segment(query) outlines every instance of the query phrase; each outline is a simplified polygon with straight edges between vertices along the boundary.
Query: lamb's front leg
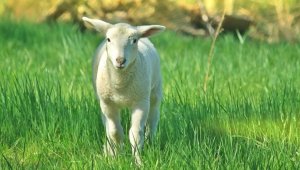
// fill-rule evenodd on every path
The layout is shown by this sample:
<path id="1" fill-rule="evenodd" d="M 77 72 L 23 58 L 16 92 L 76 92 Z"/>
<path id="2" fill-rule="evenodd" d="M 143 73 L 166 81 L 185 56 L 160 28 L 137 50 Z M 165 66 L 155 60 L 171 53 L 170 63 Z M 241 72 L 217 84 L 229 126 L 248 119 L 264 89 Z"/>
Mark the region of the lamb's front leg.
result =
<path id="1" fill-rule="evenodd" d="M 101 102 L 101 109 L 103 113 L 102 116 L 103 122 L 105 126 L 106 132 L 106 133 L 108 140 L 106 145 L 104 145 L 104 150 L 105 154 L 112 155 L 110 156 L 115 156 L 120 149 L 121 149 L 123 142 L 124 135 L 123 133 L 123 129 L 121 125 L 121 123 L 119 109 L 113 105 L 104 103 L 105 102 Z"/>
<path id="2" fill-rule="evenodd" d="M 139 102 L 133 109 L 132 115 L 131 118 L 131 127 L 129 133 L 130 142 L 132 146 L 132 152 L 134 157 L 137 164 L 141 165 L 142 163 L 140 156 L 140 153 L 142 149 L 144 142 L 144 130 L 148 115 L 150 102 L 148 101 L 142 101 L 144 102 Z"/>

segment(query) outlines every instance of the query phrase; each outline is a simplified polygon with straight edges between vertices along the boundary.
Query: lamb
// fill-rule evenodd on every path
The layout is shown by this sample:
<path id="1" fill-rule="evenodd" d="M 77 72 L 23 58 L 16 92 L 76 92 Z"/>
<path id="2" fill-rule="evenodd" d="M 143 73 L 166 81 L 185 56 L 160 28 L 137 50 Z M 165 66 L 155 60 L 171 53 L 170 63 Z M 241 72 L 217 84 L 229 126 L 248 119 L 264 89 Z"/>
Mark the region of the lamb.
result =
<path id="1" fill-rule="evenodd" d="M 141 164 L 140 152 L 143 146 L 145 135 L 144 129 L 146 128 L 146 138 L 152 138 L 156 131 L 160 113 L 160 103 L 162 99 L 162 80 L 160 70 L 160 58 L 153 44 L 146 38 L 162 31 L 166 28 L 160 25 L 147 25 L 135 27 L 125 23 L 119 23 L 114 25 L 101 20 L 82 17 L 83 21 L 94 27 L 98 31 L 106 35 L 106 39 L 99 45 L 94 59 L 93 70 L 93 83 L 96 94 L 100 102 L 102 120 L 105 127 L 108 140 L 104 147 L 105 154 L 113 155 L 117 155 L 122 147 L 124 135 L 122 126 L 120 120 L 120 109 L 126 107 L 132 110 L 131 121 L 131 127 L 129 131 L 129 137 L 132 148 L 132 153 L 135 159 L 136 163 Z"/>

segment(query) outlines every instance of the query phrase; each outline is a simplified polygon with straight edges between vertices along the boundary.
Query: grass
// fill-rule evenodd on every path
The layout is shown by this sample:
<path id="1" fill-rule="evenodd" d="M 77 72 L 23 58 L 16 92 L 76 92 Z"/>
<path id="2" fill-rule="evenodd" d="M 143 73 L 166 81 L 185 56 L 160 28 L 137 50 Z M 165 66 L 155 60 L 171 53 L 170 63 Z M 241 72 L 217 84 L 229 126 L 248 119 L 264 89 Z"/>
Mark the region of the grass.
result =
<path id="1" fill-rule="evenodd" d="M 164 99 L 161 109 L 161 117 L 157 137 L 153 145 L 146 144 L 143 154 L 145 169 L 300 169 L 300 163 L 300 75 L 300 44 L 278 43 L 273 45 L 247 40 L 242 44 L 229 34 L 217 40 L 206 94 L 202 91 L 208 54 L 211 43 L 209 39 L 196 39 L 179 35 L 168 31 L 152 39 L 161 55 L 161 64 L 164 80 Z M 99 114 L 99 107 L 93 93 L 91 78 L 91 65 L 93 53 L 102 37 L 89 32 L 80 33 L 76 27 L 66 24 L 34 24 L 22 21 L 16 22 L 1 18 L 0 26 L 0 169 L 129 169 L 136 168 L 132 162 L 129 143 L 127 138 L 124 153 L 115 159 L 104 157 L 102 153 L 102 146 L 105 140 L 105 135 Z M 122 115 L 124 128 L 128 137 L 129 122 L 129 113 L 125 109 Z"/>

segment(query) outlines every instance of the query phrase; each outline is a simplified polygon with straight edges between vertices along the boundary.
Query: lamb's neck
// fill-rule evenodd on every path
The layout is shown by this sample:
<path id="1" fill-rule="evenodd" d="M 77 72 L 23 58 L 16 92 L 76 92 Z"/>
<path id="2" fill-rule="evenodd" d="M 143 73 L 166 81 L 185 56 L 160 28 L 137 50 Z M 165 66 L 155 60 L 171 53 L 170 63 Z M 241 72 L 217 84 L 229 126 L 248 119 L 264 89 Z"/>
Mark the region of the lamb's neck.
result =
<path id="1" fill-rule="evenodd" d="M 109 64 L 107 68 L 108 68 L 108 76 L 110 80 L 110 84 L 113 88 L 118 89 L 125 88 L 128 86 L 129 86 L 133 79 L 135 74 L 135 63 L 131 63 L 127 68 L 123 70 L 124 69 L 118 69 L 114 68 L 112 64 Z"/>

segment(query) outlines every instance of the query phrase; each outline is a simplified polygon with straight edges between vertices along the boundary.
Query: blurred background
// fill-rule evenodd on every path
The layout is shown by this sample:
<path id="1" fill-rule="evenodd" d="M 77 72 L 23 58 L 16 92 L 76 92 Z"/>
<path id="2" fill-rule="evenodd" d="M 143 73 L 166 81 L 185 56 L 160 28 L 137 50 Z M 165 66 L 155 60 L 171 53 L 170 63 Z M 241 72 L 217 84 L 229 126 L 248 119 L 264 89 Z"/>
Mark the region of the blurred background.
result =
<path id="1" fill-rule="evenodd" d="M 268 42 L 288 41 L 291 42 L 299 41 L 300 25 L 300 0 L 166 0 L 162 1 L 158 0 L 67 0 L 47 0 L 42 1 L 30 0 L 0 0 L 0 15 L 5 16 L 9 16 L 14 19 L 24 19 L 36 22 L 69 21 L 82 26 L 81 17 L 84 16 L 99 18 L 113 23 L 118 22 L 128 22 L 134 24 L 160 24 L 165 25 L 170 29 L 192 36 L 202 36 L 204 37 L 212 35 L 224 11 L 226 15 L 223 24 L 223 31 L 233 33 L 241 37 L 246 33 L 249 37 Z"/>

